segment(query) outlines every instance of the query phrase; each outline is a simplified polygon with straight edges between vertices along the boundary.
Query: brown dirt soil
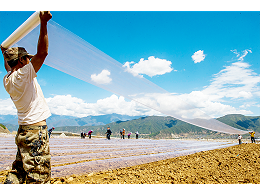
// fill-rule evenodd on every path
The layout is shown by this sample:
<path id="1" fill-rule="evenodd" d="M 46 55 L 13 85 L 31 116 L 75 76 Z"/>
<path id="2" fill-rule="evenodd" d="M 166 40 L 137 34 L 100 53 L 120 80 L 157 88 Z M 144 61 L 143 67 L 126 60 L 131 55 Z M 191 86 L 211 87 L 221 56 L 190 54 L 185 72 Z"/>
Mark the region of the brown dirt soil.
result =
<path id="1" fill-rule="evenodd" d="M 87 175 L 74 175 L 51 179 L 51 184 L 234 184 L 249 183 L 260 184 L 260 144 L 243 144 L 225 148 L 202 152 L 180 157 L 144 164 L 126 168 L 122 168 L 114 170 L 109 170 L 96 173 L 91 173 Z M 4 181 L 4 176 L 8 172 L 3 170 L 0 174 L 0 182 Z"/>
<path id="2" fill-rule="evenodd" d="M 158 184 L 228 184 L 251 183 L 260 183 L 260 144 L 243 144 L 236 146 L 197 153 L 190 155 L 164 160 L 131 167 L 105 171 L 95 173 L 91 173 L 87 175 L 75 175 L 58 178 L 52 178 L 51 183 L 80 184 L 90 183 L 91 184 Z"/>

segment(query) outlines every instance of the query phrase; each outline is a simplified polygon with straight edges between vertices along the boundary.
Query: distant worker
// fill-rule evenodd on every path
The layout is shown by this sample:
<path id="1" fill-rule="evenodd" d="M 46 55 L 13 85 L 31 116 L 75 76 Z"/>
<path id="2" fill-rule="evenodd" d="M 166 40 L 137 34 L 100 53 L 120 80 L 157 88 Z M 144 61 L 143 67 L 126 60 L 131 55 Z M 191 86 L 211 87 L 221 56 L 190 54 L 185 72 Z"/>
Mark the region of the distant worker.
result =
<path id="1" fill-rule="evenodd" d="M 81 133 L 81 138 L 84 139 L 85 139 L 86 135 L 86 133 L 82 132 Z"/>
<path id="2" fill-rule="evenodd" d="M 124 139 L 125 133 L 125 129 L 123 129 L 122 134 L 123 139 Z"/>
<path id="3" fill-rule="evenodd" d="M 242 137 L 239 133 L 238 137 L 239 145 L 242 144 Z"/>
<path id="4" fill-rule="evenodd" d="M 110 127 L 107 127 L 107 133 L 106 131 L 107 137 L 107 139 L 110 140 L 110 135 L 111 137 L 112 131 L 111 132 Z"/>
<path id="5" fill-rule="evenodd" d="M 254 139 L 255 132 L 254 131 L 250 131 L 249 133 L 251 136 L 251 142 L 254 143 L 255 143 L 255 137 Z"/>
<path id="6" fill-rule="evenodd" d="M 91 139 L 91 135 L 93 132 L 93 130 L 90 130 L 88 133 L 89 139 Z"/>
<path id="7" fill-rule="evenodd" d="M 139 135 L 138 131 L 134 134 L 136 134 L 136 139 L 138 139 L 138 135 Z"/>
<path id="8" fill-rule="evenodd" d="M 130 132 L 128 135 L 128 138 L 129 140 L 132 133 Z"/>
<path id="9" fill-rule="evenodd" d="M 55 128 L 53 126 L 52 128 L 48 130 L 48 133 L 50 139 L 50 137 L 52 132 Z"/>
<path id="10" fill-rule="evenodd" d="M 122 140 L 123 133 L 122 129 L 120 129 L 120 136 Z"/>

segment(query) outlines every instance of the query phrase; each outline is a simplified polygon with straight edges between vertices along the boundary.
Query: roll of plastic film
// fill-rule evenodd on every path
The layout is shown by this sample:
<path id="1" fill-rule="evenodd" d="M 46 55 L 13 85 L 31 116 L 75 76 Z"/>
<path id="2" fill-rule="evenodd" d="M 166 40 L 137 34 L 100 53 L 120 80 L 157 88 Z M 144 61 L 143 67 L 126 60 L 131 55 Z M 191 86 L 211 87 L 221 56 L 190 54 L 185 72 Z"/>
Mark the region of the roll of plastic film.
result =
<path id="1" fill-rule="evenodd" d="M 40 24 L 40 20 L 39 13 L 41 12 L 37 11 L 31 15 L 26 21 L 13 32 L 1 45 L 5 48 L 9 48 L 10 47 L 16 43 L 20 40 L 30 32 L 36 27 Z"/>

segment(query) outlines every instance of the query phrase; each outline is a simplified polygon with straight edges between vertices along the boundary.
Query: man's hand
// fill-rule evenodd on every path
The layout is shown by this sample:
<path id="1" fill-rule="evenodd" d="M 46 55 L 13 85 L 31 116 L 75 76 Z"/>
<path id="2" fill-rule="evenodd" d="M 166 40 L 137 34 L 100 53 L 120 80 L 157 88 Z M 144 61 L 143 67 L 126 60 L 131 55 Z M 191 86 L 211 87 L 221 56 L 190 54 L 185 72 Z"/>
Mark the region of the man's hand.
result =
<path id="1" fill-rule="evenodd" d="M 41 22 L 46 22 L 47 23 L 52 17 L 52 13 L 51 15 L 50 11 L 40 11 L 40 16 Z"/>

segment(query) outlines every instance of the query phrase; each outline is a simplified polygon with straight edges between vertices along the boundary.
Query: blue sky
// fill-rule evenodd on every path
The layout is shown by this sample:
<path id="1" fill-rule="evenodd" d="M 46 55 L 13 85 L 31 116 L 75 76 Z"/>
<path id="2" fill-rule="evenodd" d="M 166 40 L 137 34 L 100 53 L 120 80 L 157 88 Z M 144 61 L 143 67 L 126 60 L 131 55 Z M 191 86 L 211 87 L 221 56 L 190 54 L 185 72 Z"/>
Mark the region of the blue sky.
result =
<path id="1" fill-rule="evenodd" d="M 52 11 L 54 21 L 85 40 L 124 65 L 129 64 L 129 69 L 136 72 L 171 93 L 176 93 L 197 107 L 215 117 L 222 116 L 226 114 L 239 114 L 260 116 L 260 68 L 259 64 L 260 48 L 260 12 L 252 11 L 214 12 L 186 11 L 138 12 L 134 11 L 130 12 L 119 11 L 115 12 L 78 11 L 74 12 L 62 11 Z M 81 116 L 116 113 L 134 115 L 151 115 L 157 113 L 150 110 L 141 109 L 136 103 L 82 81 L 45 65 L 38 73 L 38 79 L 48 103 L 52 113 Z M 4 41 L 13 31 L 27 19 L 33 12 L 18 11 L 12 12 L 0 11 L 0 42 Z M 0 114 L 16 114 L 16 111 L 4 87 L 0 84 Z M 6 73 L 3 64 L 3 57 L 0 56 L 0 77 L 3 78 Z M 86 113 L 79 108 L 86 105 L 96 112 Z M 163 60 L 167 62 L 166 66 L 162 64 Z M 77 106 L 77 111 L 70 111 Z M 158 71 L 162 72 L 158 76 Z"/>

